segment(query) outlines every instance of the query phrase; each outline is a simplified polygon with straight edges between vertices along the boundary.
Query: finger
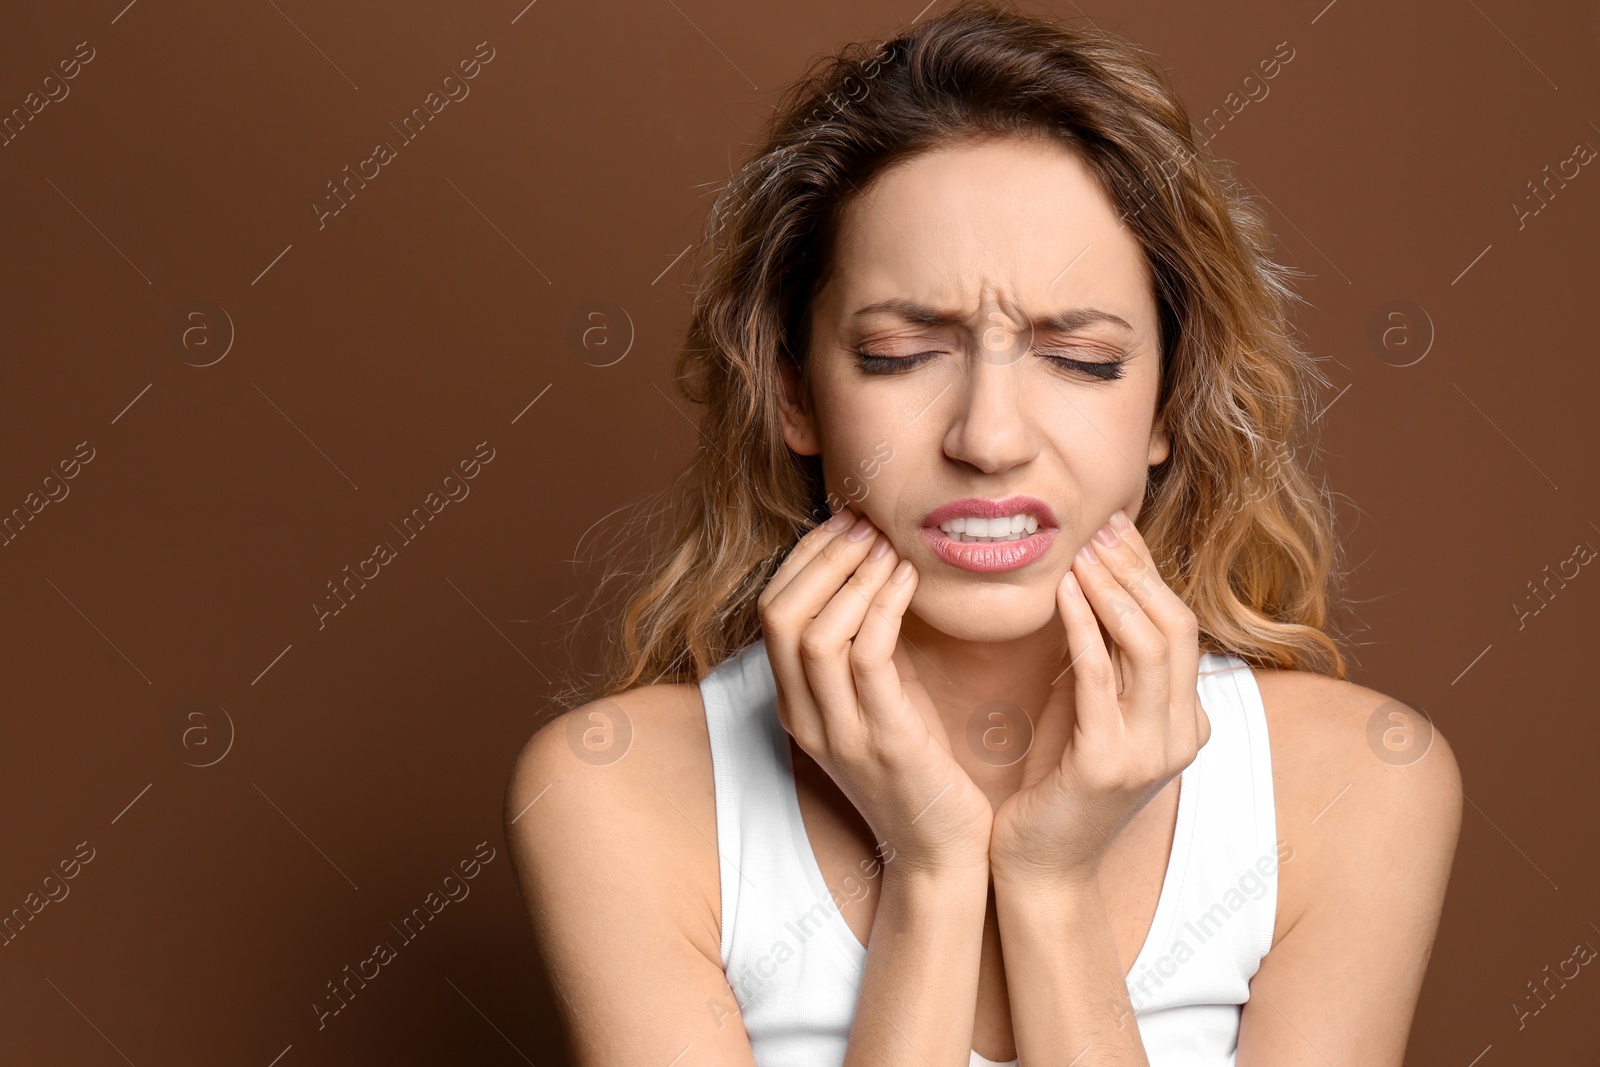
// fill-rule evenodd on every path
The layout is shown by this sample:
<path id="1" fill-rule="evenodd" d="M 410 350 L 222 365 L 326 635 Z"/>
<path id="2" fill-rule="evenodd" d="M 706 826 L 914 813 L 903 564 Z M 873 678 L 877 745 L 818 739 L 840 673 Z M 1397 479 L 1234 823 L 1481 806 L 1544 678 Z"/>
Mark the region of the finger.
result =
<path id="1" fill-rule="evenodd" d="M 850 663 L 861 707 L 888 707 L 904 693 L 900 670 L 894 660 L 904 614 L 919 584 L 919 575 L 911 560 L 898 560 L 888 579 L 878 588 L 852 646 Z"/>
<path id="2" fill-rule="evenodd" d="M 813 691 L 826 718 L 831 708 L 850 715 L 847 721 L 829 722 L 830 731 L 860 726 L 859 702 L 851 664 L 852 647 L 874 598 L 899 560 L 886 536 L 879 534 L 857 568 L 805 629 L 800 639 L 800 651 Z"/>
<path id="3" fill-rule="evenodd" d="M 868 552 L 872 541 L 861 535 L 871 533 L 874 527 L 863 517 L 847 534 L 831 534 L 771 597 L 761 609 L 762 622 L 768 637 L 767 654 L 776 680 L 794 694 L 811 692 L 811 685 L 799 648 L 801 636 Z M 819 713 L 814 702 L 806 707 L 793 709 L 797 717 L 805 717 L 807 728 L 820 729 Z"/>
<path id="4" fill-rule="evenodd" d="M 846 507 L 801 536 L 776 569 L 758 598 L 758 608 L 771 601 L 792 579 L 826 544 L 853 526 L 858 517 Z"/>
<path id="5" fill-rule="evenodd" d="M 1115 688 L 1114 668 L 1108 648 L 1103 640 L 1095 611 L 1086 597 L 1074 570 L 1069 570 L 1057 587 L 1057 603 L 1067 635 L 1071 670 L 1073 678 L 1077 727 L 1092 744 L 1104 752 L 1122 736 L 1123 725 Z"/>
<path id="6" fill-rule="evenodd" d="M 1193 612 L 1165 582 L 1138 530 L 1119 508 L 1108 523 L 1117 541 L 1109 546 L 1096 542 L 1100 558 L 1157 628 L 1175 646 L 1188 636 L 1194 621 Z"/>
<path id="7" fill-rule="evenodd" d="M 1103 560 L 1099 551 L 1105 547 L 1093 537 L 1074 560 L 1073 569 L 1089 602 L 1118 649 L 1122 663 L 1123 690 L 1128 703 L 1127 718 L 1130 727 L 1150 725 L 1157 715 L 1165 717 L 1168 711 L 1171 680 L 1168 641 Z"/>
<path id="8" fill-rule="evenodd" d="M 1199 658 L 1197 621 L 1193 612 L 1162 578 L 1153 558 L 1137 529 L 1119 508 L 1108 524 L 1118 540 L 1112 546 L 1096 545 L 1101 559 L 1164 637 L 1166 646 L 1168 692 L 1173 696 L 1183 696 L 1195 689 Z"/>
<path id="9" fill-rule="evenodd" d="M 767 614 L 799 622 L 793 632 L 797 634 L 817 616 L 865 558 L 872 546 L 877 529 L 867 517 L 861 515 L 846 533 L 832 535 L 789 575 L 788 581 L 771 596 L 766 606 Z"/>
<path id="10" fill-rule="evenodd" d="M 764 634 L 767 657 L 777 685 L 780 723 L 808 751 L 813 750 L 821 732 L 820 716 L 795 648 L 800 628 L 806 620 L 772 608 L 777 596 L 785 590 L 794 576 L 829 543 L 852 525 L 856 517 L 847 509 L 843 509 L 802 536 L 758 596 L 757 609 Z"/>

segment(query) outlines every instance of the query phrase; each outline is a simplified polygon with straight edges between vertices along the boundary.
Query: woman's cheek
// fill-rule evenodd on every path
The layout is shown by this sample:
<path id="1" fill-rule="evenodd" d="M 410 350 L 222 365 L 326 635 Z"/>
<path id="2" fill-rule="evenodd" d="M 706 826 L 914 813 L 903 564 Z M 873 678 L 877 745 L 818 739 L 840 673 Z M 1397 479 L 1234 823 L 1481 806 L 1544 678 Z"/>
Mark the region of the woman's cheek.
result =
<path id="1" fill-rule="evenodd" d="M 883 436 L 872 440 L 852 440 L 838 445 L 825 453 L 824 464 L 824 478 L 830 497 L 830 504 L 836 508 L 847 507 L 865 514 L 881 527 L 887 529 L 883 522 L 893 511 L 884 507 L 884 498 L 894 498 L 898 474 L 902 473 L 905 466 L 903 456 L 897 466 L 900 450 Z"/>

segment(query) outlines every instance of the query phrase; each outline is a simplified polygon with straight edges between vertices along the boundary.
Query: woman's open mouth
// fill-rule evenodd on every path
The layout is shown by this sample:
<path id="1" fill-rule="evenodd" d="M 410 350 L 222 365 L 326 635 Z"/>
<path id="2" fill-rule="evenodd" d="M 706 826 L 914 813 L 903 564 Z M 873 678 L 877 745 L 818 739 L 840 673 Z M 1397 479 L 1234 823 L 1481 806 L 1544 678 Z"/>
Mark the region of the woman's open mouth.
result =
<path id="1" fill-rule="evenodd" d="M 1057 532 L 1054 515 L 1043 502 L 1031 497 L 1015 496 L 995 501 L 972 498 L 952 502 L 930 513 L 920 531 L 934 553 L 952 566 L 975 572 L 998 572 L 1016 569 L 1034 562 L 1047 552 Z"/>

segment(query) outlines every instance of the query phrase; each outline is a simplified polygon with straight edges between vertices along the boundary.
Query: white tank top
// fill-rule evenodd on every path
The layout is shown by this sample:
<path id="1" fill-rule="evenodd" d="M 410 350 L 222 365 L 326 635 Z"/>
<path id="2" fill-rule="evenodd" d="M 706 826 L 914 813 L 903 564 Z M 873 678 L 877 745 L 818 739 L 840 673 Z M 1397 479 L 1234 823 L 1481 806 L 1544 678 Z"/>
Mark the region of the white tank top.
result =
<path id="1" fill-rule="evenodd" d="M 717 666 L 699 685 L 706 714 L 713 768 L 721 901 L 721 960 L 759 1067 L 837 1067 L 843 1063 L 867 953 L 839 911 L 860 899 L 874 867 L 830 890 L 804 830 L 785 731 L 776 713 L 775 684 L 763 643 L 759 640 Z M 1277 901 L 1278 848 L 1270 754 L 1261 697 L 1251 670 L 1237 657 L 1205 652 L 1199 664 L 1198 695 L 1213 729 L 1208 742 L 1181 776 L 1173 845 L 1149 935 L 1125 979 L 1136 1024 L 1152 1067 L 1233 1067 L 1241 1012 L 1253 976 L 1272 942 Z M 1016 1059 L 1000 1065 L 972 1051 L 971 1067 L 1016 1067 Z"/>

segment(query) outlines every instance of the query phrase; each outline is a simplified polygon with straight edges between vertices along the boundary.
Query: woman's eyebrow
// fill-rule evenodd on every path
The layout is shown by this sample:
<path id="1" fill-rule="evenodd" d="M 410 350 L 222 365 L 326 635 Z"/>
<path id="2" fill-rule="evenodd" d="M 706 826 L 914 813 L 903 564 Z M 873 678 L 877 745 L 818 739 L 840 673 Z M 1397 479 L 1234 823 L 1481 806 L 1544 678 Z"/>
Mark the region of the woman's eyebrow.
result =
<path id="1" fill-rule="evenodd" d="M 1053 315 L 1040 317 L 1033 320 L 1034 329 L 1055 332 L 1070 332 L 1094 323 L 1103 322 L 1118 326 L 1123 330 L 1130 333 L 1135 332 L 1130 323 L 1120 316 L 1098 308 L 1080 308 Z"/>
<path id="2" fill-rule="evenodd" d="M 893 314 L 911 323 L 928 326 L 964 325 L 969 317 L 959 312 L 942 312 L 917 302 L 899 298 L 893 298 L 862 307 L 854 313 L 855 317 L 882 312 Z M 1075 309 L 1035 318 L 1032 324 L 1037 331 L 1070 332 L 1097 322 L 1113 324 L 1128 332 L 1133 332 L 1133 328 L 1124 318 L 1108 311 L 1092 307 Z"/>

